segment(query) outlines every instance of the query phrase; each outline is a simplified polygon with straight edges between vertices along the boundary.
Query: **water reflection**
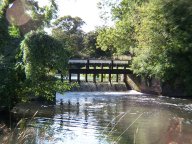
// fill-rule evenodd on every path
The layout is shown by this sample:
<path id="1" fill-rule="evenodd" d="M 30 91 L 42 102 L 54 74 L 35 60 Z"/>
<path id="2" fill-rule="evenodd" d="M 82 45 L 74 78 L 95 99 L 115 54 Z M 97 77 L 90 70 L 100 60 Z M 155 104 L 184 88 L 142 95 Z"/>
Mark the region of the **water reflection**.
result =
<path id="1" fill-rule="evenodd" d="M 111 143 L 125 144 L 188 144 L 192 143 L 192 107 L 191 105 L 192 101 L 180 99 L 173 99 L 165 97 L 158 97 L 137 95 L 129 95 L 126 93 L 77 93 L 66 93 L 65 95 L 57 94 L 57 103 L 54 108 L 54 114 L 53 118 L 43 117 L 36 117 L 35 119 L 28 121 L 28 129 L 34 128 L 35 132 L 30 139 L 34 139 L 35 143 L 39 144 L 42 143 L 47 143 L 82 144 L 86 143 L 95 144 L 113 144 Z"/>

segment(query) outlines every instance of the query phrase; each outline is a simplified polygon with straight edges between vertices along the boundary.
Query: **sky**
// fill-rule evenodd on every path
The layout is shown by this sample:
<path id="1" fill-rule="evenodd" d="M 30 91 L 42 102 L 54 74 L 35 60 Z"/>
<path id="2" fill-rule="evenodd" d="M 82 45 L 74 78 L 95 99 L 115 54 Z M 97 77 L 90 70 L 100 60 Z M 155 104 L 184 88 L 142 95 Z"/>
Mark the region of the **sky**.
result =
<path id="1" fill-rule="evenodd" d="M 59 12 L 58 10 L 59 17 L 61 17 L 65 15 L 71 15 L 73 17 L 77 16 L 83 19 L 84 20 L 86 24 L 81 28 L 86 32 L 88 32 L 95 29 L 96 26 L 101 26 L 103 23 L 99 16 L 99 9 L 97 7 L 97 3 L 100 1 L 98 0 L 57 0 L 57 5 L 58 3 Z M 40 0 L 39 3 L 41 5 L 45 4 L 45 0 Z"/>
<path id="2" fill-rule="evenodd" d="M 83 30 L 87 32 L 91 30 L 94 30 L 95 26 L 97 26 L 102 25 L 102 21 L 99 16 L 99 9 L 97 7 L 97 2 L 100 0 L 58 0 L 59 2 L 59 15 L 61 16 L 65 15 L 78 16 L 82 18 L 85 22 L 86 23 L 83 28 Z"/>

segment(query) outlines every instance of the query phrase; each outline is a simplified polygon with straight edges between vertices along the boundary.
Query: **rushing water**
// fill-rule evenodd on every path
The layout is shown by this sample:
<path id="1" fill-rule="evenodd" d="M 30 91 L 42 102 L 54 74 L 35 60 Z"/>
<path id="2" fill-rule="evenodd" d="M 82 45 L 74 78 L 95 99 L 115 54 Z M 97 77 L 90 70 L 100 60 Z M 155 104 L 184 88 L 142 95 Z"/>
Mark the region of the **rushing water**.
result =
<path id="1" fill-rule="evenodd" d="M 30 135 L 26 143 L 45 144 L 111 144 L 115 143 L 122 144 L 192 144 L 192 101 L 190 100 L 175 98 L 142 95 L 131 91 L 129 92 L 68 92 L 63 95 L 57 94 L 56 106 L 41 106 L 41 114 L 46 110 L 48 114 L 43 116 L 41 115 L 32 119 L 27 119 L 27 128 Z"/>

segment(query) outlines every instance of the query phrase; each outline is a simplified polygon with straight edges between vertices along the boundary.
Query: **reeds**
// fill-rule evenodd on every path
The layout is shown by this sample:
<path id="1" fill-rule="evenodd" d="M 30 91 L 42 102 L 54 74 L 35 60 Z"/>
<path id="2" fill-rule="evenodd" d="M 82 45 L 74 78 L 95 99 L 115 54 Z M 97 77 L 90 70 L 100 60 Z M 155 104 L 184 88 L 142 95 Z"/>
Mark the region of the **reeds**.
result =
<path id="1" fill-rule="evenodd" d="M 108 137 L 111 135 L 115 128 L 120 122 L 128 113 L 130 110 L 127 111 L 127 112 L 122 115 L 122 113 L 121 113 L 117 116 L 111 121 L 110 121 L 106 127 L 102 132 L 101 134 L 103 135 L 103 134 L 107 129 L 111 123 L 112 123 L 117 119 L 118 119 L 114 126 L 112 128 L 104 138 L 102 141 L 105 141 L 107 138 Z M 121 140 L 121 136 L 136 122 L 144 113 L 142 113 L 129 125 L 128 126 L 116 139 L 112 142 L 112 144 L 116 144 Z M 134 134 L 134 141 L 133 143 L 135 144 L 136 142 L 136 135 L 138 132 L 138 128 L 137 128 Z"/>
<path id="2" fill-rule="evenodd" d="M 122 135 L 135 123 L 143 114 L 144 113 L 141 113 L 128 127 L 123 131 L 113 143 L 114 144 L 118 143 L 119 142 Z M 134 139 L 134 141 L 135 141 L 135 140 Z"/>
<path id="3" fill-rule="evenodd" d="M 23 118 L 16 124 L 17 125 L 13 128 L 15 129 L 8 128 L 5 124 L 1 125 L 0 126 L 0 131 L 2 131 L 2 135 L 0 141 L 1 144 L 22 144 L 26 143 L 26 141 L 30 139 L 30 144 L 31 142 L 32 144 L 34 140 L 31 139 L 35 134 L 35 128 L 27 128 L 25 125 L 26 121 L 25 120 L 27 119 Z M 37 110 L 31 118 L 30 118 L 29 122 L 31 122 L 37 114 L 38 112 Z"/>

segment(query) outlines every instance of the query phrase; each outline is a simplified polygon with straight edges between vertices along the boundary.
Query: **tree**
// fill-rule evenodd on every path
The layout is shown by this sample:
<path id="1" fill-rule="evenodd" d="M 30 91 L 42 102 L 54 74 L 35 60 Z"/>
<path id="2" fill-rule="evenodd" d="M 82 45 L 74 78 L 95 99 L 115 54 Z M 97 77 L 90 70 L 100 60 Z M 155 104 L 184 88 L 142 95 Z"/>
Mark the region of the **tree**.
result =
<path id="1" fill-rule="evenodd" d="M 37 0 L 30 0 L 26 1 L 20 0 L 14 0 L 12 4 L 7 10 L 6 8 L 6 17 L 10 24 L 18 26 L 20 30 L 21 35 L 23 36 L 27 33 L 31 31 L 31 30 L 44 29 L 45 26 L 49 27 L 52 19 L 57 18 L 57 4 L 56 6 L 55 0 L 48 0 L 51 2 L 46 6 L 40 7 Z"/>
<path id="2" fill-rule="evenodd" d="M 101 29 L 98 36 L 97 41 L 99 47 L 104 50 L 109 49 L 113 51 L 113 55 L 126 55 L 130 54 L 131 50 L 135 45 L 134 35 L 133 31 L 133 27 L 131 21 L 126 18 L 124 20 L 123 16 L 124 18 L 126 14 L 129 13 L 129 9 L 126 7 L 133 3 L 130 1 L 129 3 L 131 4 L 126 3 L 129 1 L 122 1 L 119 5 L 119 2 L 105 0 L 101 0 L 104 6 L 106 2 L 106 5 L 110 6 L 111 14 L 112 15 L 111 17 L 115 24 L 114 25 L 116 26 L 108 27 L 106 26 Z"/>
<path id="3" fill-rule="evenodd" d="M 81 53 L 80 53 L 83 48 L 83 40 L 84 34 L 82 30 L 81 31 L 81 27 L 84 23 L 84 22 L 81 18 L 77 17 L 65 16 L 56 20 L 53 24 L 53 28 L 52 33 L 53 37 L 57 39 L 58 40 L 63 43 L 63 47 L 67 48 L 69 52 L 70 55 L 74 57 L 79 57 L 80 54 L 81 56 Z"/>
<path id="4" fill-rule="evenodd" d="M 56 4 L 54 0 L 50 0 L 51 4 L 48 6 L 43 7 L 39 7 L 37 1 L 32 0 L 28 1 L 16 0 L 17 1 L 9 0 L 3 0 L 0 4 L 0 104 L 6 107 L 12 107 L 16 103 L 21 100 L 25 97 L 33 95 L 43 96 L 49 99 L 53 98 L 53 92 L 62 90 L 67 89 L 71 86 L 63 85 L 60 81 L 56 81 L 53 75 L 55 70 L 58 69 L 64 73 L 65 73 L 67 58 L 63 48 L 62 51 L 58 51 L 60 47 L 60 43 L 51 37 L 42 32 L 37 33 L 33 32 L 27 35 L 26 34 L 32 30 L 42 29 L 46 26 L 50 26 L 50 21 L 54 18 L 56 18 L 56 12 L 57 8 Z M 47 52 L 48 55 L 45 56 L 38 53 L 38 46 L 34 44 L 40 44 L 42 48 L 43 52 Z M 24 14 L 25 18 L 29 18 L 29 21 L 24 21 L 27 23 L 21 23 L 22 20 L 20 16 L 16 18 L 17 14 Z M 29 63 L 27 58 L 23 62 L 24 58 L 24 53 L 26 57 L 30 56 Z M 43 49 L 44 48 L 40 41 L 47 46 L 48 49 Z M 51 42 L 51 45 L 47 45 L 46 39 Z M 30 45 L 34 45 L 34 49 L 31 49 Z M 23 39 L 21 50 L 20 48 L 20 44 Z M 38 61 L 39 55 L 43 58 Z M 30 18 L 27 14 L 28 11 L 30 14 Z M 52 59 L 48 62 L 48 57 Z M 32 40 L 28 39 L 31 35 Z M 32 36 L 36 35 L 37 37 L 32 37 Z M 51 55 L 48 51 L 52 52 Z M 28 52 L 23 50 L 29 50 Z M 25 74 L 27 75 L 27 80 L 25 75 Z M 10 8 L 10 3 L 12 5 Z M 21 20 L 19 22 L 18 18 Z M 26 35 L 25 39 L 23 38 Z M 36 73 L 39 72 L 39 75 Z"/>
<path id="5" fill-rule="evenodd" d="M 18 51 L 19 47 L 20 39 L 21 41 L 20 33 L 17 26 L 9 25 L 9 24 L 6 18 L 6 11 L 9 5 L 12 1 L 10 0 L 5 0 L 1 3 L 0 8 L 0 103 L 1 105 L 6 107 L 10 107 L 17 102 L 18 99 L 17 90 L 20 86 L 19 83 L 15 82 L 23 78 L 19 77 L 21 78 L 18 77 L 19 73 L 16 69 L 15 67 L 16 59 L 15 57 Z"/>
<path id="6" fill-rule="evenodd" d="M 192 22 L 191 9 L 192 3 L 188 0 L 185 1 L 181 0 L 167 0 L 169 1 L 161 0 L 138 0 L 134 1 L 128 0 L 123 0 L 112 9 L 112 14 L 116 22 L 115 27 L 109 30 L 113 32 L 102 32 L 98 35 L 102 35 L 100 39 L 107 37 L 111 37 L 105 41 L 108 41 L 103 43 L 98 40 L 98 42 L 101 47 L 105 47 L 106 43 L 109 43 L 118 50 L 118 49 L 123 50 L 124 48 L 131 52 L 133 56 L 132 66 L 131 64 L 132 69 L 135 74 L 150 77 L 155 77 L 161 79 L 163 83 L 169 83 L 172 87 L 177 88 L 183 87 L 184 93 L 192 94 L 192 88 L 190 85 L 192 82 L 191 71 L 190 67 L 191 61 L 191 28 Z"/>
<path id="7" fill-rule="evenodd" d="M 55 75 L 58 70 L 62 71 L 62 73 L 66 73 L 67 67 L 68 58 L 65 51 L 62 47 L 60 43 L 52 37 L 41 31 L 32 31 L 26 35 L 24 40 L 23 40 L 21 44 L 23 64 L 27 80 L 24 84 L 25 88 L 21 91 L 20 95 L 29 95 L 41 97 L 45 97 L 46 99 L 51 100 L 54 98 L 54 94 L 57 92 L 66 90 L 70 88 L 66 83 L 61 83 L 61 80 L 56 80 Z"/>
<path id="8" fill-rule="evenodd" d="M 97 41 L 98 31 L 92 31 L 87 33 L 86 33 L 84 37 L 83 46 L 84 44 L 84 49 L 82 51 L 83 55 L 84 53 L 83 57 L 88 58 L 103 58 L 110 57 L 110 53 L 111 54 L 109 50 L 103 51 L 105 50 L 103 50 L 99 47 L 97 47 Z"/>

